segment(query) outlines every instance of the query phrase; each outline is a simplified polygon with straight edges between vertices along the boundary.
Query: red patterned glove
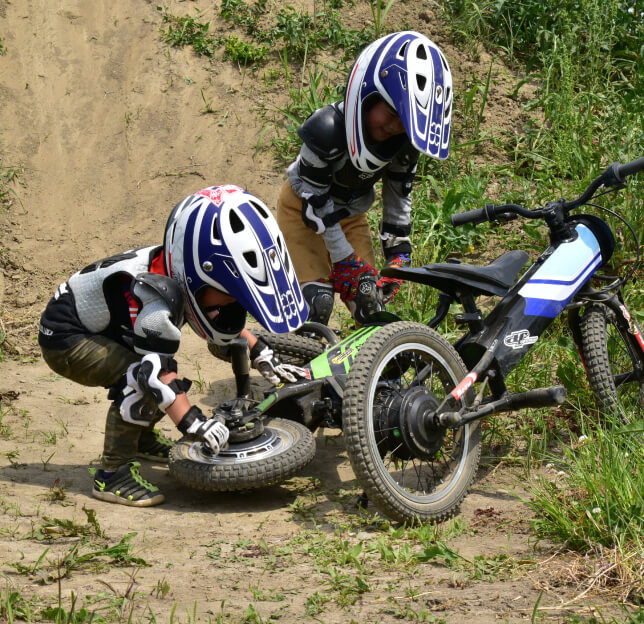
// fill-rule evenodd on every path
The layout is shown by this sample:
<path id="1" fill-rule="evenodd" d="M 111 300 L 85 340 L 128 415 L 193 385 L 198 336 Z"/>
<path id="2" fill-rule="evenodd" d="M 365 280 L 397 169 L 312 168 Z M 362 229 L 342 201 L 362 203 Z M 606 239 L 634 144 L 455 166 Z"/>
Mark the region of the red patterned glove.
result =
<path id="1" fill-rule="evenodd" d="M 375 268 L 367 263 L 360 257 L 354 253 L 344 259 L 333 264 L 333 269 L 329 277 L 333 281 L 335 291 L 339 293 L 342 301 L 351 301 L 355 299 L 357 289 L 360 276 L 366 274 L 378 278 L 378 274 Z"/>
<path id="2" fill-rule="evenodd" d="M 381 277 L 376 286 L 382 290 L 384 304 L 389 303 L 399 290 L 403 280 L 393 278 Z M 388 267 L 395 267 L 402 268 L 411 266 L 411 258 L 409 253 L 400 253 L 392 255 L 391 257 L 386 265 Z"/>

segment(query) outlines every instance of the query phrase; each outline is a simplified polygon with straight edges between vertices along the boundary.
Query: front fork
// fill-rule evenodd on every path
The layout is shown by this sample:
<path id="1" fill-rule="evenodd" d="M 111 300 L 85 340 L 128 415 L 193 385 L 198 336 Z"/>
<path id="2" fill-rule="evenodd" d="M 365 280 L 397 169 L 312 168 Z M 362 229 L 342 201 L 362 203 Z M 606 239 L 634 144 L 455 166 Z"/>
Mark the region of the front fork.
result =
<path id="1" fill-rule="evenodd" d="M 603 305 L 613 313 L 616 322 L 630 338 L 635 353 L 637 353 L 644 369 L 644 336 L 641 329 L 636 321 L 632 316 L 626 305 L 620 289 L 615 292 L 602 292 L 591 288 L 586 291 L 581 291 L 580 294 L 584 301 L 577 301 L 570 305 L 568 311 L 568 324 L 574 341 L 584 367 L 587 371 L 586 363 L 583 355 L 580 324 L 581 315 L 580 311 L 583 306 L 592 303 Z"/>

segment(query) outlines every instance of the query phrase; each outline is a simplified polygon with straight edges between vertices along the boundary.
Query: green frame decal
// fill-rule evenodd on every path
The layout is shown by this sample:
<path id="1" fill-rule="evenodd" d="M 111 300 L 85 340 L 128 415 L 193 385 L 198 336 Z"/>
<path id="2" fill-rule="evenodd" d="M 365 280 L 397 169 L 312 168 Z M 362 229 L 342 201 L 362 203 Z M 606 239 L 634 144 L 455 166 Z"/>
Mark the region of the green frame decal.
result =
<path id="1" fill-rule="evenodd" d="M 348 373 L 353 359 L 358 352 L 361 346 L 376 332 L 381 329 L 381 325 L 374 326 L 364 326 L 328 350 L 318 356 L 310 362 L 313 380 L 336 375 Z"/>

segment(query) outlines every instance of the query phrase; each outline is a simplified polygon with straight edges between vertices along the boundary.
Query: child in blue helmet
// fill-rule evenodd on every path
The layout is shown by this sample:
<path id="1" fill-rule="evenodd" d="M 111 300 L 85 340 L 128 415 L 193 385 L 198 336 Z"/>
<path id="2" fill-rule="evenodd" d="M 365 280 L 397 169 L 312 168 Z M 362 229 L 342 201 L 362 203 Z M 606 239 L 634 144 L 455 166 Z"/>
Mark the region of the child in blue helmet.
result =
<path id="1" fill-rule="evenodd" d="M 186 394 L 191 382 L 177 376 L 177 364 L 173 357 L 179 347 L 182 325 L 186 322 L 205 340 L 221 346 L 240 336 L 248 340 L 252 364 L 269 382 L 294 381 L 304 373 L 300 368 L 281 363 L 269 347 L 245 328 L 247 311 L 269 331 L 284 333 L 297 329 L 309 314 L 279 227 L 265 205 L 253 195 L 233 185 L 205 188 L 187 197 L 175 207 L 166 226 L 164 245 L 130 250 L 88 265 L 59 286 L 40 319 L 39 342 L 45 361 L 56 373 L 87 386 L 106 386 L 111 404 L 108 410 L 101 468 L 95 471 L 92 493 L 97 499 L 132 506 L 153 506 L 165 501 L 162 492 L 140 476 L 138 457 L 167 461 L 171 442 L 161 437 L 153 426 L 166 413 L 182 434 L 204 440 L 216 455 L 228 441 L 228 429 L 218 418 L 207 418 L 197 406 L 190 404 Z"/>
<path id="2" fill-rule="evenodd" d="M 359 56 L 349 76 L 344 100 L 318 109 L 297 129 L 303 143 L 296 161 L 288 167 L 288 178 L 281 190 L 278 202 L 277 219 L 286 239 L 310 312 L 310 320 L 328 323 L 336 291 L 357 318 L 356 297 L 360 278 L 371 277 L 382 291 L 386 303 L 399 289 L 400 281 L 378 276 L 366 213 L 375 200 L 375 183 L 382 179 L 383 213 L 380 228 L 381 246 L 387 265 L 409 266 L 411 259 L 411 189 L 420 152 L 440 160 L 448 157 L 452 98 L 452 79 L 448 64 L 441 50 L 424 35 L 409 30 L 385 36 L 367 46 Z"/>

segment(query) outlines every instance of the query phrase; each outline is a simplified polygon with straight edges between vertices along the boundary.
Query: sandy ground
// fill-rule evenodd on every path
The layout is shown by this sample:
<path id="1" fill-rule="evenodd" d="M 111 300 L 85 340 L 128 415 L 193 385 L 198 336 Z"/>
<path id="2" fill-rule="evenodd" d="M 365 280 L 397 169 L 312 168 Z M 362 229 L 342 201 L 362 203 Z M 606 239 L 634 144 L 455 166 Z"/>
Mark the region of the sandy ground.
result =
<path id="1" fill-rule="evenodd" d="M 273 207 L 285 172 L 275 167 L 271 153 L 258 148 L 265 123 L 257 112 L 263 107 L 285 105 L 288 85 L 265 82 L 261 76 L 220 61 L 208 62 L 187 50 L 167 49 L 160 39 L 161 16 L 152 0 L 89 2 L 78 0 L 0 0 L 0 36 L 8 52 L 0 60 L 0 165 L 22 167 L 14 205 L 0 213 L 0 320 L 7 335 L 7 356 L 0 364 L 0 586 L 0 621 L 12 591 L 31 602 L 35 613 L 49 606 L 85 608 L 113 621 L 151 621 L 384 623 L 402 621 L 491 622 L 528 621 L 542 591 L 543 620 L 565 621 L 557 606 L 575 597 L 575 586 L 562 586 L 544 561 L 552 561 L 553 551 L 536 549 L 528 523 L 529 511 L 512 493 L 521 477 L 504 466 L 483 470 L 457 521 L 431 530 L 470 561 L 494 556 L 500 565 L 479 576 L 439 559 L 419 564 L 401 554 L 391 561 L 377 547 L 385 542 L 419 551 L 419 541 L 391 538 L 389 525 L 355 511 L 358 490 L 338 431 L 318 431 L 316 459 L 296 479 L 254 493 L 204 494 L 177 485 L 162 467 L 146 464 L 144 474 L 166 492 L 167 503 L 156 509 L 131 509 L 91 499 L 87 465 L 100 456 L 107 403 L 103 390 L 80 387 L 52 374 L 39 358 L 35 342 L 38 316 L 58 283 L 89 262 L 130 247 L 161 242 L 166 215 L 178 200 L 204 186 L 228 182 L 246 187 Z M 430 16 L 424 2 L 408 2 L 393 8 L 389 20 L 414 24 L 443 46 L 461 89 L 486 74 L 490 59 L 483 54 L 475 59 L 449 42 L 442 24 Z M 192 395 L 207 407 L 231 396 L 234 386 L 229 366 L 212 358 L 195 336 L 187 333 L 178 358 L 185 375 L 205 382 Z M 509 96 L 512 80 L 497 63 L 485 123 L 502 123 L 508 132 L 516 131 L 523 112 Z M 95 543 L 112 546 L 132 532 L 130 554 L 148 562 L 119 561 L 103 556 L 70 567 L 73 558 L 92 549 L 85 545 L 73 551 L 84 531 Z M 164 5 L 176 16 L 197 10 L 224 29 L 211 2 L 174 0 Z M 347 9 L 347 20 L 370 20 L 368 5 L 361 0 Z M 588 613 L 587 603 L 571 602 L 572 613 Z M 204 97 L 216 112 L 203 114 Z M 177 438 L 169 423 L 162 423 L 166 434 Z"/>

